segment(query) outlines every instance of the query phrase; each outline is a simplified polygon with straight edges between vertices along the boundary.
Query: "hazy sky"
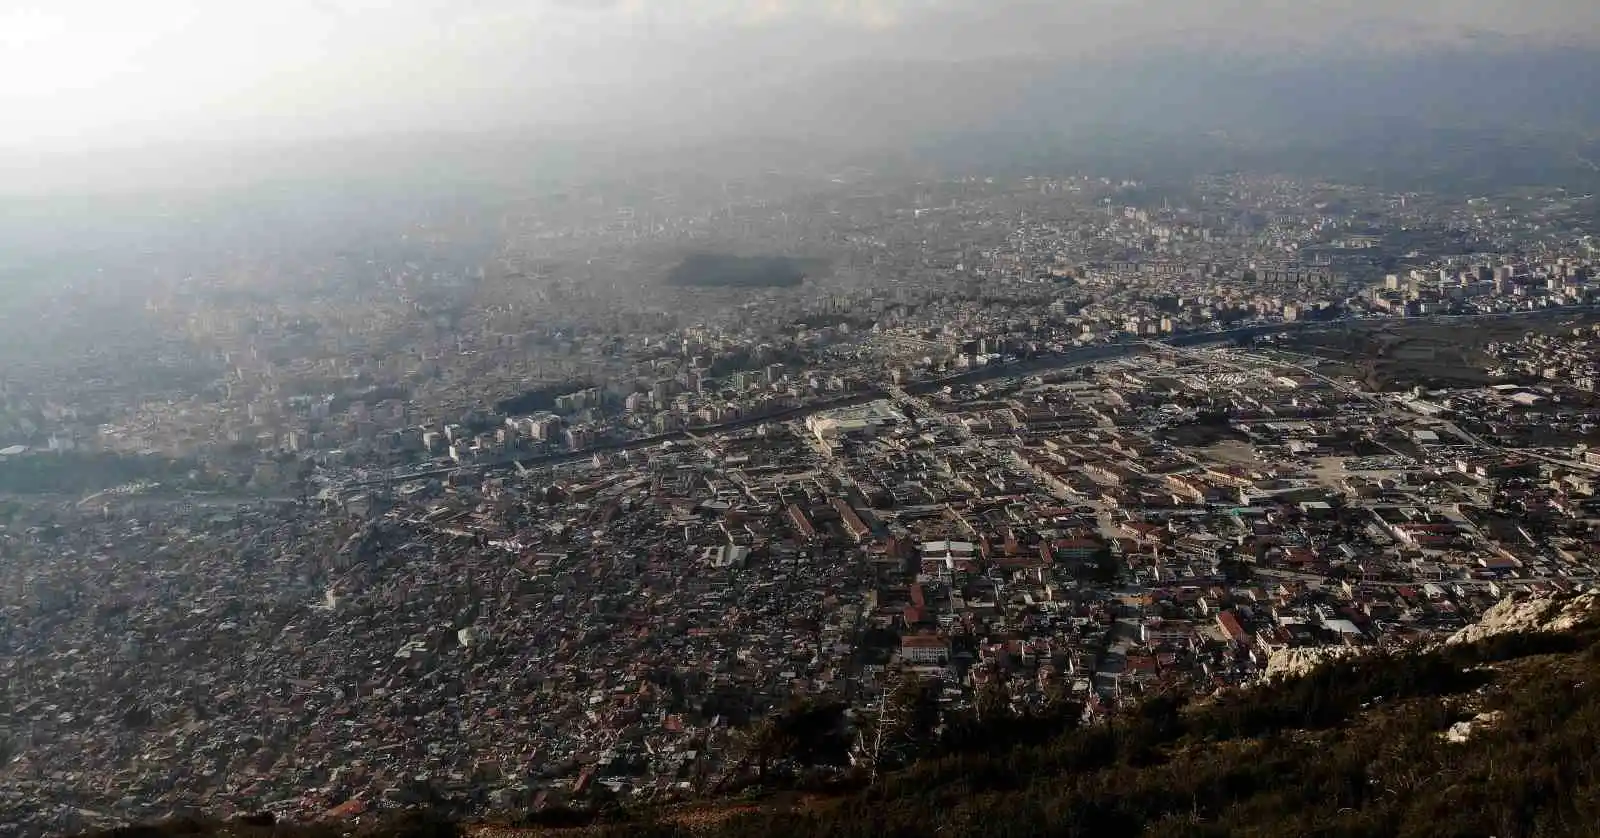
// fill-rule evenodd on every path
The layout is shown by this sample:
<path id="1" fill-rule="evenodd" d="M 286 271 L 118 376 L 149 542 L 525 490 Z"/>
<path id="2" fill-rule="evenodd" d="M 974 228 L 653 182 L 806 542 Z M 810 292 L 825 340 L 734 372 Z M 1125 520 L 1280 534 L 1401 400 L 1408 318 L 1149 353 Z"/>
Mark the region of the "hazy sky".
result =
<path id="1" fill-rule="evenodd" d="M 274 0 L 0 0 L 0 147 L 111 145 L 180 138 L 284 138 L 392 131 L 625 120 L 631 108 L 669 106 L 675 95 L 714 99 L 718 85 L 798 78 L 852 60 L 959 60 L 990 56 L 1098 57 L 1189 45 L 1294 50 L 1329 46 L 1392 46 L 1475 37 L 1600 40 L 1600 3 L 1595 0 L 744 0 Z"/>

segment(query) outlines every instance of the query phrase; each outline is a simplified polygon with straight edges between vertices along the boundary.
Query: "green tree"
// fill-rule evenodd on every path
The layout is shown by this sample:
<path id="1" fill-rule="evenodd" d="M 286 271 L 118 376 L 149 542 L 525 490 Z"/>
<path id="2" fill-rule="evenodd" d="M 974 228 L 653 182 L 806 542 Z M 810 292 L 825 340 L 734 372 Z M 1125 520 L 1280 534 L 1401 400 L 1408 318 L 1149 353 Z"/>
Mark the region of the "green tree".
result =
<path id="1" fill-rule="evenodd" d="M 1106 585 L 1116 584 L 1120 575 L 1120 563 L 1108 544 L 1095 553 L 1092 577 L 1098 583 Z"/>
<path id="2" fill-rule="evenodd" d="M 1007 716 L 1014 715 L 1012 707 L 1012 698 L 1009 686 L 1003 674 L 995 673 L 977 688 L 974 700 L 974 708 L 977 721 L 981 723 L 988 720 L 993 720 Z"/>
<path id="3" fill-rule="evenodd" d="M 782 734 L 774 718 L 764 717 L 737 731 L 735 735 L 735 752 L 739 754 L 739 764 L 745 766 L 755 765 L 758 780 L 765 780 L 770 766 L 785 747 L 781 739 Z"/>

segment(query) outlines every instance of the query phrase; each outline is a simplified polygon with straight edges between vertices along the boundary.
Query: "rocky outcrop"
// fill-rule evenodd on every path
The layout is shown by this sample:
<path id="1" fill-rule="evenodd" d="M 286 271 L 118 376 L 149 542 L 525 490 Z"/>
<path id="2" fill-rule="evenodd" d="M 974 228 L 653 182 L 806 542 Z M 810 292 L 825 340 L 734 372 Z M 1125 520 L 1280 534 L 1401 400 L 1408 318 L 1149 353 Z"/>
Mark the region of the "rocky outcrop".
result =
<path id="1" fill-rule="evenodd" d="M 1600 590 L 1575 595 L 1547 596 L 1514 594 L 1488 609 L 1478 621 L 1459 630 L 1443 641 L 1446 646 L 1469 644 L 1499 635 L 1517 633 L 1558 633 L 1572 630 L 1592 620 L 1600 620 Z M 1338 647 L 1279 648 L 1270 655 L 1260 680 L 1302 677 L 1325 663 L 1372 652 L 1374 647 Z"/>
<path id="2" fill-rule="evenodd" d="M 1276 678 L 1295 678 L 1308 674 L 1322 664 L 1361 653 L 1366 650 L 1360 647 L 1331 646 L 1321 647 L 1284 648 L 1274 651 L 1269 658 L 1262 674 L 1264 681 Z"/>
<path id="3" fill-rule="evenodd" d="M 1558 597 L 1508 597 L 1486 611 L 1478 621 L 1457 631 L 1445 641 L 1446 645 L 1468 644 L 1504 634 L 1517 633 L 1557 633 L 1571 630 L 1600 615 L 1600 591 L 1592 591 L 1574 596 Z"/>
<path id="4" fill-rule="evenodd" d="M 1478 714 L 1472 719 L 1456 722 L 1447 730 L 1441 734 L 1442 738 L 1453 744 L 1462 744 L 1468 742 L 1475 733 L 1493 727 L 1503 717 L 1503 713 L 1499 711 L 1492 711 Z"/>

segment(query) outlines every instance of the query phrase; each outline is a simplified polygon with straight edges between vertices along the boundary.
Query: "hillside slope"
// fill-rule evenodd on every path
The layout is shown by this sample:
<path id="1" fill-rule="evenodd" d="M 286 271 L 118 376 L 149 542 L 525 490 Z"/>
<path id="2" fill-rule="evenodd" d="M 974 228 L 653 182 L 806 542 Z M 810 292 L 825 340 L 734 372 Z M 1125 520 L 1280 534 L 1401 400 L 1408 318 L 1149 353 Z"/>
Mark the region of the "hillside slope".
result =
<path id="1" fill-rule="evenodd" d="M 533 838 L 541 835 L 754 837 L 822 836 L 1227 836 L 1518 837 L 1594 836 L 1600 823 L 1600 622 L 1594 597 L 1506 604 L 1491 615 L 1496 624 L 1419 653 L 1354 656 L 1329 662 L 1302 676 L 1200 700 L 1159 696 L 1111 725 L 1064 731 L 1024 720 L 992 719 L 906 769 L 844 792 L 768 794 L 653 811 L 615 811 L 607 822 L 560 829 L 461 825 L 462 832 L 493 838 Z M 414 820 L 401 824 L 362 827 L 369 836 L 435 838 L 456 827 Z M 304 838 L 336 834 L 339 828 L 307 829 Z M 104 838 L 162 838 L 158 831 Z"/>

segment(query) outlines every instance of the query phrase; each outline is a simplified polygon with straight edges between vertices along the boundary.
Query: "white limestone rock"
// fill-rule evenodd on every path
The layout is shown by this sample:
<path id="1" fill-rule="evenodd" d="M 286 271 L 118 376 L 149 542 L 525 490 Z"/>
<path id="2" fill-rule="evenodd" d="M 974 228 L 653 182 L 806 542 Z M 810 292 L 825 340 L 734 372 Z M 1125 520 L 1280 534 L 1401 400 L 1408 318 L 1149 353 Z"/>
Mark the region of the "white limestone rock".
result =
<path id="1" fill-rule="evenodd" d="M 1600 592 L 1592 591 L 1571 597 L 1537 597 L 1522 599 L 1508 597 L 1486 611 L 1478 621 L 1457 631 L 1445 641 L 1446 645 L 1468 644 L 1503 634 L 1523 632 L 1536 633 L 1557 633 L 1571 630 L 1590 619 L 1600 615 Z"/>
<path id="2" fill-rule="evenodd" d="M 1499 710 L 1477 714 L 1473 719 L 1454 723 L 1449 729 L 1441 734 L 1446 741 L 1455 744 L 1463 744 L 1470 740 L 1475 731 L 1480 731 L 1491 727 L 1499 720 L 1502 714 Z"/>
<path id="3" fill-rule="evenodd" d="M 1274 651 L 1269 658 L 1262 674 L 1263 680 L 1269 680 L 1279 677 L 1294 678 L 1306 675 L 1324 663 L 1349 657 L 1366 651 L 1359 647 L 1337 646 L 1322 647 L 1285 648 Z"/>

